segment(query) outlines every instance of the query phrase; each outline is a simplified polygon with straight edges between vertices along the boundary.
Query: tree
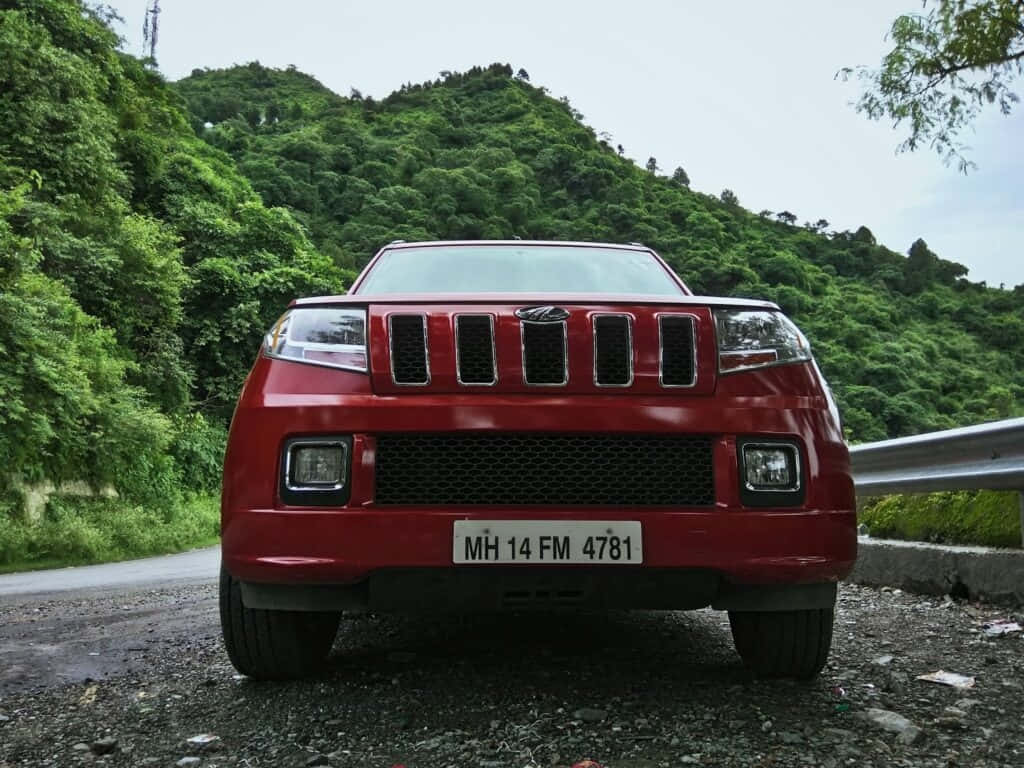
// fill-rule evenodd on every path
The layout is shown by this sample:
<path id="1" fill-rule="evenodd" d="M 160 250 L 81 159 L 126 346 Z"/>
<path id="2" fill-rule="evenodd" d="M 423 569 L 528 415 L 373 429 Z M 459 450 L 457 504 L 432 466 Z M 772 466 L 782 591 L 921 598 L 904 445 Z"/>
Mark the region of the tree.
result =
<path id="1" fill-rule="evenodd" d="M 933 278 L 938 264 L 938 258 L 928 247 L 924 239 L 918 238 L 911 246 L 908 252 L 908 257 L 904 265 L 903 289 L 905 293 L 914 294 L 921 292 Z"/>
<path id="2" fill-rule="evenodd" d="M 758 214 L 759 218 L 766 219 L 773 215 L 773 212 L 767 209 L 762 209 Z"/>
<path id="3" fill-rule="evenodd" d="M 621 143 L 617 145 L 617 153 L 621 156 L 623 156 L 625 152 L 623 145 Z"/>
<path id="4" fill-rule="evenodd" d="M 520 68 L 516 75 L 516 79 L 527 82 L 529 82 L 530 78 L 528 72 L 524 68 Z"/>
<path id="5" fill-rule="evenodd" d="M 262 121 L 262 117 L 261 110 L 256 106 L 245 108 L 243 115 L 247 123 L 254 129 L 258 127 Z"/>
<path id="6" fill-rule="evenodd" d="M 732 207 L 738 207 L 739 203 L 738 198 L 732 190 L 725 188 L 720 194 L 720 199 L 723 204 Z"/>
<path id="7" fill-rule="evenodd" d="M 925 143 L 950 163 L 955 159 L 960 170 L 965 173 L 975 165 L 964 157 L 965 146 L 957 136 L 973 122 L 982 109 L 994 103 L 1005 116 L 1019 99 L 1010 86 L 1024 71 L 1024 2 L 1020 0 L 923 0 L 928 12 L 900 15 L 893 23 L 889 35 L 895 46 L 884 57 L 879 70 L 862 67 L 841 69 L 839 75 L 845 80 L 852 75 L 864 83 L 867 89 L 856 104 L 856 110 L 872 119 L 890 118 L 897 125 L 909 123 L 909 135 L 898 147 L 898 152 L 913 151 Z"/>
<path id="8" fill-rule="evenodd" d="M 659 168 L 656 159 L 650 156 L 646 163 L 646 167 L 647 171 L 653 174 L 658 172 Z"/>
<path id="9" fill-rule="evenodd" d="M 688 175 L 682 167 L 677 167 L 674 171 L 671 177 L 673 181 L 681 186 L 689 188 L 690 184 L 690 180 Z"/>
<path id="10" fill-rule="evenodd" d="M 775 214 L 777 220 L 791 226 L 797 221 L 797 216 L 789 211 L 785 210 Z"/>
<path id="11" fill-rule="evenodd" d="M 281 111 L 280 106 L 276 103 L 272 102 L 266 106 L 266 123 L 271 124 L 278 122 L 281 116 Z"/>

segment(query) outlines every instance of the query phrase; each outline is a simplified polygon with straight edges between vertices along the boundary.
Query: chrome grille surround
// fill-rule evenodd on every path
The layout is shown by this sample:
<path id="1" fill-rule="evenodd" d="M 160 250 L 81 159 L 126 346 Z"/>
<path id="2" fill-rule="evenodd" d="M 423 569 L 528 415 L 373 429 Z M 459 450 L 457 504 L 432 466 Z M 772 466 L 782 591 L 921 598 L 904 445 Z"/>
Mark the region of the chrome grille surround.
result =
<path id="1" fill-rule="evenodd" d="M 569 379 L 567 321 L 549 322 L 534 322 L 520 319 L 521 356 L 523 380 L 524 384 L 531 386 L 542 386 L 559 387 L 566 386 Z M 546 376 L 531 375 L 531 367 L 548 368 L 543 373 L 550 374 L 560 369 L 561 378 L 557 379 L 552 375 Z M 536 338 L 532 341 L 527 337 L 549 334 L 555 329 L 561 334 L 560 342 L 552 338 Z M 561 365 L 559 366 L 551 349 L 552 346 L 561 348 Z M 536 359 L 538 355 L 542 356 L 547 355 L 549 359 Z M 546 350 L 540 345 L 547 345 Z M 531 355 L 535 358 L 531 363 Z M 546 378 L 550 380 L 536 380 Z"/>
<path id="2" fill-rule="evenodd" d="M 659 385 L 664 388 L 693 388 L 697 382 L 697 345 L 696 332 L 698 317 L 690 313 L 660 313 L 656 314 L 659 330 Z M 677 348 L 678 336 L 669 339 L 671 345 L 668 349 L 670 359 L 666 359 L 666 321 L 673 325 L 677 321 L 685 321 L 689 327 L 687 337 L 689 348 Z"/>
<path id="3" fill-rule="evenodd" d="M 634 353 L 632 324 L 633 320 L 631 315 L 624 313 L 597 313 L 592 316 L 592 328 L 594 363 L 593 376 L 595 386 L 601 387 L 622 388 L 629 387 L 633 384 L 634 376 Z M 599 321 L 607 319 L 621 319 L 625 321 L 626 333 L 626 368 L 627 374 L 624 381 L 611 383 L 602 383 L 601 378 L 601 364 L 600 360 L 602 351 L 599 346 Z"/>
<path id="4" fill-rule="evenodd" d="M 392 382 L 397 386 L 428 386 L 431 382 L 430 360 L 427 315 L 423 313 L 395 313 L 388 315 L 388 339 Z M 420 340 L 404 336 L 413 329 L 403 330 L 403 326 L 407 325 L 407 320 L 418 319 Z M 418 368 L 422 362 L 422 376 L 409 376 L 401 375 L 411 368 Z M 396 321 L 399 328 L 399 333 L 396 339 Z M 418 358 L 421 350 L 422 361 Z"/>
<path id="5" fill-rule="evenodd" d="M 494 386 L 498 380 L 498 373 L 495 340 L 495 319 L 493 314 L 486 313 L 461 313 L 454 316 L 454 322 L 456 365 L 456 377 L 459 384 L 465 386 Z M 486 320 L 488 324 L 489 345 L 485 348 L 489 351 L 491 376 L 489 380 L 484 380 L 482 376 L 477 380 L 469 380 L 463 375 L 464 367 L 477 369 L 474 374 L 487 365 L 481 358 L 469 359 L 471 354 L 479 354 L 481 347 L 477 344 L 474 350 L 467 349 L 463 351 L 463 341 L 466 341 L 462 326 L 464 320 Z"/>

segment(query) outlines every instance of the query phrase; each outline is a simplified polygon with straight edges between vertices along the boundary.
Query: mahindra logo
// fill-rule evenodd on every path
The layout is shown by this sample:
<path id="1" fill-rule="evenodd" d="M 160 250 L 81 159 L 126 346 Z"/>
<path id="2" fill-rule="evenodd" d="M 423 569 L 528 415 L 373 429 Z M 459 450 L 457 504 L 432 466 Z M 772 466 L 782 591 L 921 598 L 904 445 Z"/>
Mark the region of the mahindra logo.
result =
<path id="1" fill-rule="evenodd" d="M 565 321 L 569 316 L 569 312 L 561 307 L 549 306 L 522 307 L 515 312 L 516 316 L 522 320 L 539 323 L 558 322 Z"/>

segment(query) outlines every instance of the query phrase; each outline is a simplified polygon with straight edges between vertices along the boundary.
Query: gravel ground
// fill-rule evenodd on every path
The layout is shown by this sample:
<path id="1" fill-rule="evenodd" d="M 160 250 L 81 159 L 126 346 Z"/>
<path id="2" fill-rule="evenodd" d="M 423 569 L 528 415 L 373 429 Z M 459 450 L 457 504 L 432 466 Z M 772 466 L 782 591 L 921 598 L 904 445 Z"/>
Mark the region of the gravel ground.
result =
<path id="1" fill-rule="evenodd" d="M 329 667 L 319 680 L 285 684 L 255 683 L 235 675 L 220 645 L 214 586 L 200 585 L 122 593 L 10 599 L 0 604 L 0 766 L 340 766 L 385 768 L 570 766 L 589 757 L 607 768 L 656 768 L 686 765 L 747 766 L 1020 766 L 1024 759 L 1024 632 L 986 637 L 984 623 L 1009 617 L 1006 610 L 848 585 L 842 586 L 832 658 L 819 680 L 805 684 L 756 681 L 743 669 L 732 647 L 725 615 L 719 612 L 538 614 L 443 618 L 362 616 L 345 619 Z M 940 669 L 975 677 L 973 688 L 960 689 L 914 679 Z M 204 733 L 217 737 L 205 746 L 187 741 Z"/>

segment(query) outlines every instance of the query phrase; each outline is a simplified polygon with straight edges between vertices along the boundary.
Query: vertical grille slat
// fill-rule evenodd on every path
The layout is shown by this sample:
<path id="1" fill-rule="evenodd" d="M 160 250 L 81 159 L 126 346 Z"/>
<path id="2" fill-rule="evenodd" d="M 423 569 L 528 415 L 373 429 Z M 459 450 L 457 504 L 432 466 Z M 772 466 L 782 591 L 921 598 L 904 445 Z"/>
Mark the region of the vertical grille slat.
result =
<path id="1" fill-rule="evenodd" d="M 633 359 L 631 320 L 628 315 L 598 315 L 593 318 L 594 352 L 594 383 L 599 386 L 626 387 L 632 383 L 633 375 L 632 357 Z"/>
<path id="2" fill-rule="evenodd" d="M 567 384 L 568 376 L 565 322 L 540 323 L 536 322 L 521 321 L 523 369 L 524 383 L 531 385 L 561 386 Z"/>
<path id="3" fill-rule="evenodd" d="M 693 387 L 696 382 L 696 349 L 695 318 L 691 315 L 659 315 L 660 352 L 660 380 L 663 387 Z"/>
<path id="4" fill-rule="evenodd" d="M 459 384 L 470 385 L 492 385 L 496 383 L 497 375 L 494 339 L 494 319 L 492 315 L 470 315 L 462 314 L 455 317 L 457 371 Z"/>
<path id="5" fill-rule="evenodd" d="M 416 386 L 424 386 L 430 383 L 429 355 L 426 333 L 426 317 L 421 314 L 406 314 L 404 315 L 392 315 L 388 318 L 392 375 L 393 382 L 397 385 Z"/>

